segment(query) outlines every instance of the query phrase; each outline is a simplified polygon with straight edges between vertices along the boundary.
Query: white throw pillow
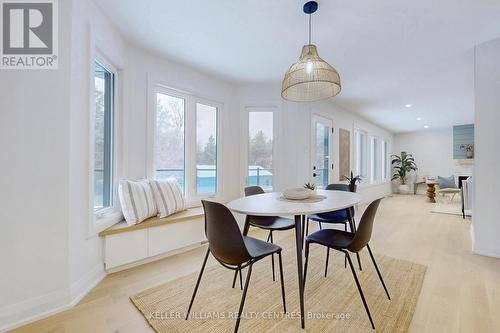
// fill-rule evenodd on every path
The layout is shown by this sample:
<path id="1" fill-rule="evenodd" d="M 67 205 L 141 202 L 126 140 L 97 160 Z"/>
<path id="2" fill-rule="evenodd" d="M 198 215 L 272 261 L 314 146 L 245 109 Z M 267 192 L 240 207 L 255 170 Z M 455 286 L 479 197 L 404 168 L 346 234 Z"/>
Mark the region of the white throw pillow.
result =
<path id="1" fill-rule="evenodd" d="M 135 181 L 121 180 L 119 186 L 119 196 L 123 214 L 128 225 L 133 225 L 141 222 L 150 217 L 154 217 L 158 213 L 150 184 L 148 180 Z"/>
<path id="2" fill-rule="evenodd" d="M 151 186 L 158 210 L 158 216 L 161 218 L 168 216 L 176 212 L 181 211 L 185 209 L 185 201 L 182 192 L 176 179 L 170 178 L 166 180 L 151 180 Z"/>

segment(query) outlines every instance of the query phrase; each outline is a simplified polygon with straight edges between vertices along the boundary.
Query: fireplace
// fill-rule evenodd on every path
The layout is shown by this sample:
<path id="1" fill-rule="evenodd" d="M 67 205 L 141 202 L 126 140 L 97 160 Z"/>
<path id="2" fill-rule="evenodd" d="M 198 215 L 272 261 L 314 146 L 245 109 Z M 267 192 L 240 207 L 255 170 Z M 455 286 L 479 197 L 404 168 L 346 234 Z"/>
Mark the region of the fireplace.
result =
<path id="1" fill-rule="evenodd" d="M 461 190 L 462 186 L 462 181 L 467 179 L 471 176 L 467 175 L 459 175 L 458 174 L 457 179 L 458 186 Z"/>

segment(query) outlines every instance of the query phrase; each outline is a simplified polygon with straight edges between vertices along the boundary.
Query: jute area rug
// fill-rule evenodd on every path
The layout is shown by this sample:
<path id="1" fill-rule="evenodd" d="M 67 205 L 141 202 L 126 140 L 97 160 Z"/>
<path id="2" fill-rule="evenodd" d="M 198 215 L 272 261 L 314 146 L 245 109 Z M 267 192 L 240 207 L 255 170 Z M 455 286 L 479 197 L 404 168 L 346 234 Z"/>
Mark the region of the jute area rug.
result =
<path id="1" fill-rule="evenodd" d="M 279 242 L 283 250 L 287 313 L 283 313 L 277 257 L 275 261 L 276 267 L 276 282 L 272 282 L 271 258 L 265 258 L 254 265 L 239 331 L 256 333 L 269 332 L 373 332 L 349 268 L 344 269 L 344 255 L 331 250 L 328 276 L 324 278 L 326 248 L 311 245 L 309 266 L 305 294 L 306 330 L 300 328 L 299 304 L 295 248 L 293 234 L 287 237 Z M 233 272 L 218 265 L 206 268 L 189 319 L 184 319 L 199 272 L 154 287 L 132 296 L 131 300 L 156 332 L 233 332 L 242 292 L 239 288 L 231 289 Z M 363 271 L 356 270 L 378 332 L 404 332 L 408 331 L 420 293 L 427 266 L 379 255 L 375 256 L 391 296 L 391 301 L 387 298 L 366 249 L 361 254 Z M 244 283 L 246 275 L 246 269 L 242 278 Z M 354 255 L 352 261 L 358 266 Z M 200 267 L 203 260 L 200 256 Z"/>

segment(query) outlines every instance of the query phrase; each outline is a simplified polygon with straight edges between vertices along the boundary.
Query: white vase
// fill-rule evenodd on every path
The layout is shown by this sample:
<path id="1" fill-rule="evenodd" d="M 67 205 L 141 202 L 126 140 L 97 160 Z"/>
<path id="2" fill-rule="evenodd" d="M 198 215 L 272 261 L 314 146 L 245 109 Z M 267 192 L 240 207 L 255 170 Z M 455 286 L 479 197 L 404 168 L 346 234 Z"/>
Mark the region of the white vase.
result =
<path id="1" fill-rule="evenodd" d="M 404 184 L 399 185 L 399 193 L 402 194 L 408 194 L 410 190 L 410 186 L 406 184 Z"/>

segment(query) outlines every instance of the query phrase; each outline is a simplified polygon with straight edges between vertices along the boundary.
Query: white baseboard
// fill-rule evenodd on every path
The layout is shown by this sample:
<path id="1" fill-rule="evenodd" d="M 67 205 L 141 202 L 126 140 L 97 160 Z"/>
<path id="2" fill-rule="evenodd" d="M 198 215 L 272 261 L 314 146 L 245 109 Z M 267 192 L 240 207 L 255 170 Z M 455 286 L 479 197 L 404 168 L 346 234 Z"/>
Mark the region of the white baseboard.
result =
<path id="1" fill-rule="evenodd" d="M 69 305 L 74 306 L 80 302 L 99 282 L 103 280 L 106 275 L 103 264 L 100 264 L 92 270 L 88 272 L 81 278 L 75 282 L 70 286 L 70 297 L 71 301 Z"/>
<path id="2" fill-rule="evenodd" d="M 494 250 L 477 248 L 473 248 L 473 252 L 476 254 L 500 259 L 500 251 Z"/>
<path id="3" fill-rule="evenodd" d="M 50 293 L 0 308 L 0 332 L 5 332 L 30 323 L 69 309 L 76 305 L 79 301 L 103 279 L 106 275 L 102 266 L 100 265 L 90 271 L 74 283 L 68 288 Z"/>
<path id="4" fill-rule="evenodd" d="M 42 319 L 69 308 L 67 290 L 60 290 L 26 300 L 4 307 L 0 309 L 0 332 L 5 332 L 24 325 L 34 321 Z"/>

